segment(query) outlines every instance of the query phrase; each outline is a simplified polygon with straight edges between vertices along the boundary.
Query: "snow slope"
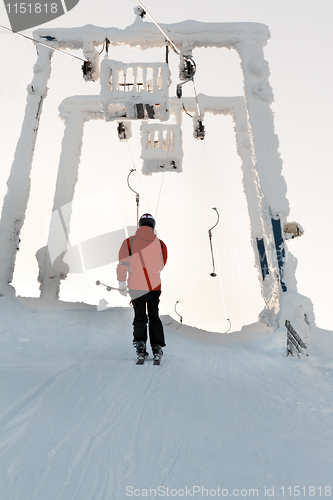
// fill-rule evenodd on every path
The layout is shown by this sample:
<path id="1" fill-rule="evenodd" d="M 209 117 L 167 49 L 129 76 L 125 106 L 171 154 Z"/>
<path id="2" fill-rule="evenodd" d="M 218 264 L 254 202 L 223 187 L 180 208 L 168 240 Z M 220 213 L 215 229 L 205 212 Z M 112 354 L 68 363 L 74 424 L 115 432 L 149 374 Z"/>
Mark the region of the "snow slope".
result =
<path id="1" fill-rule="evenodd" d="M 252 325 L 230 335 L 214 334 L 180 325 L 169 317 L 164 317 L 167 345 L 161 367 L 154 367 L 150 358 L 143 367 L 134 365 L 134 351 L 131 345 L 132 309 L 114 308 L 98 312 L 94 306 L 27 299 L 1 297 L 0 302 L 1 379 L 0 424 L 0 500 L 102 500 L 134 498 L 237 496 L 244 498 L 294 498 L 294 487 L 300 491 L 300 498 L 330 497 L 332 487 L 333 439 L 333 332 L 317 329 L 313 332 L 310 356 L 306 359 L 285 358 L 285 332 L 272 333 L 260 324 Z"/>

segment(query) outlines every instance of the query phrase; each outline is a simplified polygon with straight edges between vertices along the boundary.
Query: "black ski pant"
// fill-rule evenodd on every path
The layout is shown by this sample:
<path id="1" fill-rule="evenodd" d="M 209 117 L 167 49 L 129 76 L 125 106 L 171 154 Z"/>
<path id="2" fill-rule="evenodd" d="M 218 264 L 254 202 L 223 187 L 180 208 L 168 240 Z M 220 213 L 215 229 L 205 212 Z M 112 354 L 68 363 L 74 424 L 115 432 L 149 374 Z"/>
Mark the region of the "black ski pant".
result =
<path id="1" fill-rule="evenodd" d="M 140 297 L 132 298 L 132 304 L 134 309 L 133 332 L 134 342 L 141 341 L 147 342 L 148 335 L 147 334 L 147 323 L 149 328 L 149 338 L 151 346 L 158 345 L 162 347 L 166 346 L 165 341 L 164 332 L 162 323 L 159 317 L 159 300 L 161 293 L 160 289 L 159 291 L 151 291 L 148 293 L 143 293 Z M 129 291 L 132 297 L 138 293 L 131 293 L 133 291 Z"/>

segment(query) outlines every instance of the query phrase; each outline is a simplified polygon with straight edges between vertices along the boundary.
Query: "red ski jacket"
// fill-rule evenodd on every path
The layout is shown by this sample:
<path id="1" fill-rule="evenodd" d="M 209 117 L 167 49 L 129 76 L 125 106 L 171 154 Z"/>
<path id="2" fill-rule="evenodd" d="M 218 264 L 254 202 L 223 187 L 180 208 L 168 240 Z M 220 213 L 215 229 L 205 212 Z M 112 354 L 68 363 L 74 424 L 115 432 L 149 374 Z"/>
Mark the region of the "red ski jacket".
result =
<path id="1" fill-rule="evenodd" d="M 160 273 L 167 261 L 167 248 L 163 241 L 158 239 L 154 233 L 152 228 L 148 226 L 142 226 L 137 229 L 135 236 L 127 238 L 122 244 L 119 253 L 119 263 L 117 267 L 117 279 L 120 281 L 127 281 L 127 285 L 129 289 L 146 291 L 156 291 L 161 289 L 161 284 Z"/>

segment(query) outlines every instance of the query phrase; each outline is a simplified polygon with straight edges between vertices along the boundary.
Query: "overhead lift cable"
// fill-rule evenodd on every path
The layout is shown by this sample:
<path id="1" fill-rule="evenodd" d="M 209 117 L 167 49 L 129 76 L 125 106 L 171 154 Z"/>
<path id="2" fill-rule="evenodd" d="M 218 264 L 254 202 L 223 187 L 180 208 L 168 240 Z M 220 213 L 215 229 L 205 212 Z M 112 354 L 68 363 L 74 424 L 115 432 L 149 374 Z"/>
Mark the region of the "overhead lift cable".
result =
<path id="1" fill-rule="evenodd" d="M 62 50 L 53 46 L 47 44 L 39 40 L 37 40 L 33 38 L 23 34 L 19 32 L 16 32 L 9 28 L 2 25 L 0 25 L 0 28 L 2 28 L 15 34 L 25 38 L 31 41 L 33 41 L 39 44 L 68 56 L 72 57 L 81 61 L 86 62 L 86 60 L 82 58 L 69 53 Z"/>
<path id="2" fill-rule="evenodd" d="M 177 97 L 180 98 L 182 97 L 182 86 L 189 81 L 193 81 L 196 70 L 196 65 L 191 55 L 183 55 L 180 50 L 166 33 L 156 20 L 154 18 L 141 1 L 142 0 L 137 0 L 137 1 L 145 12 L 151 19 L 173 49 L 178 55 L 183 57 L 185 63 L 184 74 L 184 81 L 177 85 Z M 197 96 L 195 90 L 195 95 L 198 108 L 199 120 L 201 120 L 201 116 Z M 167 55 L 168 53 L 168 47 L 167 49 Z"/>
<path id="3" fill-rule="evenodd" d="M 149 12 L 140 0 L 137 0 L 138 2 L 144 10 L 149 16 L 156 26 L 158 28 L 165 38 L 170 44 L 174 50 L 178 55 L 181 55 L 181 52 L 176 46 L 170 38 L 161 27 Z"/>

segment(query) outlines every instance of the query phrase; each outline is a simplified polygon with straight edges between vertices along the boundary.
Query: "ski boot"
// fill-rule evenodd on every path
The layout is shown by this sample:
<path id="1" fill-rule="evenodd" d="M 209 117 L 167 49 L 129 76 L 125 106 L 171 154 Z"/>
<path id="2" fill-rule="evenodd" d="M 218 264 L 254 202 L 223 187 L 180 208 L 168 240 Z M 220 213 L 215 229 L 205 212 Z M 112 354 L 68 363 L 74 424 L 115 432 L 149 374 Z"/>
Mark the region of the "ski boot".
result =
<path id="1" fill-rule="evenodd" d="M 146 343 L 143 341 L 137 341 L 136 344 L 137 360 L 136 364 L 139 365 L 143 365 L 146 357 L 148 357 L 148 354 L 146 350 Z"/>
<path id="2" fill-rule="evenodd" d="M 160 365 L 160 361 L 162 357 L 163 353 L 163 352 L 162 348 L 158 345 L 154 345 L 153 347 L 152 345 L 153 359 L 153 365 Z"/>

